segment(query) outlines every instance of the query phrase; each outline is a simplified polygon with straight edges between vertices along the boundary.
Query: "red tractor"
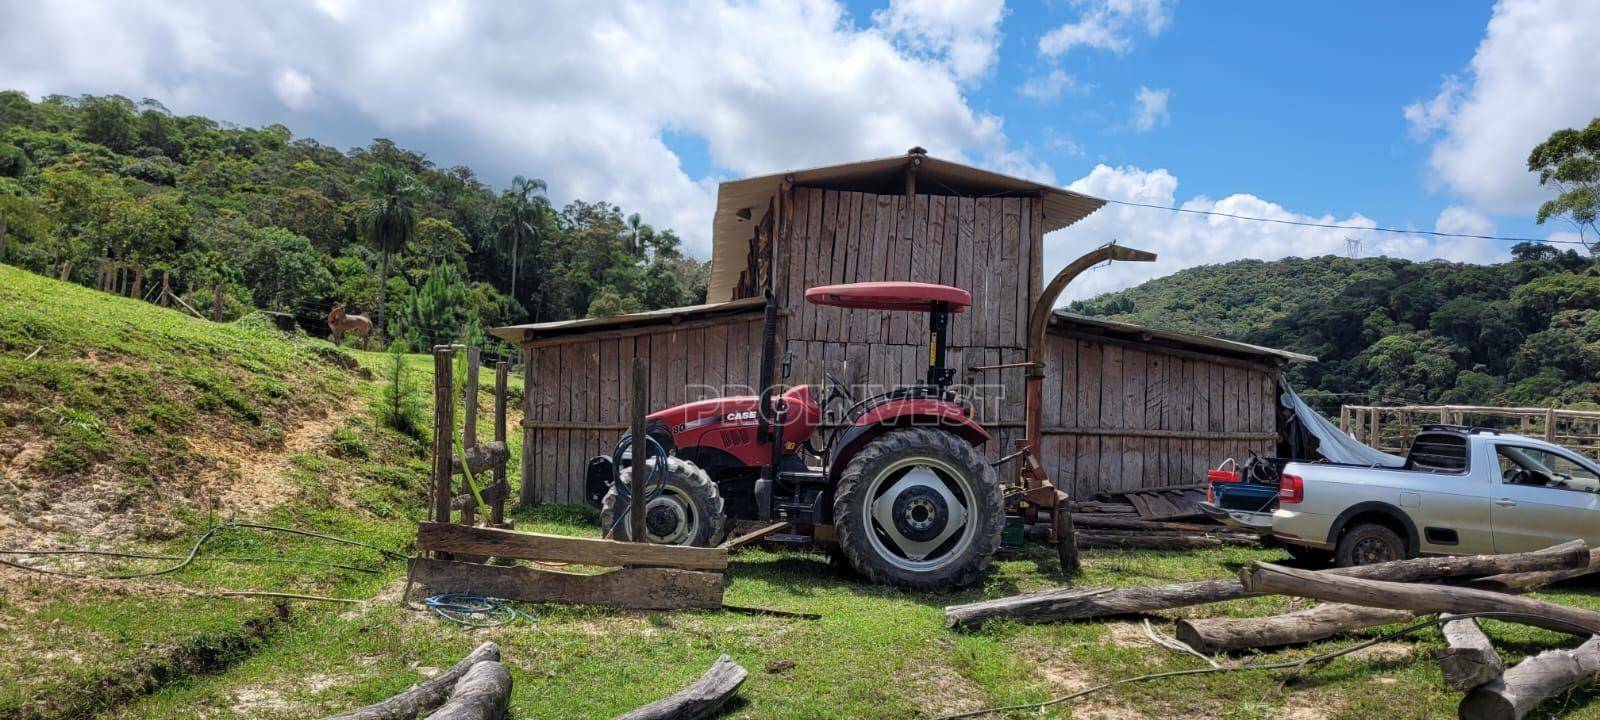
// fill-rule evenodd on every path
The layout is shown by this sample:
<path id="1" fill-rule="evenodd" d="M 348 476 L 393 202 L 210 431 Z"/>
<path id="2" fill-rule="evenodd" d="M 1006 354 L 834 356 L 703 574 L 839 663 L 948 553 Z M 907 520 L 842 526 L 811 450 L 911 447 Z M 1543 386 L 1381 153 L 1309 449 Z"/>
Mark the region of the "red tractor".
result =
<path id="1" fill-rule="evenodd" d="M 944 366 L 949 318 L 971 306 L 971 294 L 956 287 L 910 282 L 871 282 L 811 288 L 806 301 L 836 307 L 929 313 L 930 355 L 924 382 L 858 400 L 831 371 L 819 389 L 800 384 L 774 397 L 773 391 L 693 402 L 648 414 L 645 428 L 649 477 L 646 483 L 645 538 L 652 542 L 704 546 L 718 545 L 736 520 L 788 521 L 793 529 L 782 538 L 830 547 L 857 571 L 873 581 L 926 591 L 958 587 L 975 582 L 1000 544 L 1007 508 L 996 472 L 979 448 L 990 438 L 951 388 L 956 371 Z M 636 448 L 628 435 L 611 455 L 591 460 L 586 481 L 590 502 L 599 502 L 606 531 L 633 537 L 629 508 L 629 484 L 618 480 Z M 847 423 L 819 448 L 814 442 L 824 415 L 838 404 Z M 761 377 L 771 379 L 776 308 L 769 301 Z"/>

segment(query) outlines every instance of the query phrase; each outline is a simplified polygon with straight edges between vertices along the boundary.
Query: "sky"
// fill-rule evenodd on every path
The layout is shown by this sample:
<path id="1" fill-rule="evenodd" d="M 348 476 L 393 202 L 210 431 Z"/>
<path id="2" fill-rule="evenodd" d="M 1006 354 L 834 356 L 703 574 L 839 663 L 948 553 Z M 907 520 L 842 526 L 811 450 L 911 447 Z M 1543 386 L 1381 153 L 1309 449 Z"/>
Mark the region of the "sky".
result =
<path id="1" fill-rule="evenodd" d="M 608 200 L 682 236 L 690 253 L 708 258 L 716 183 L 745 176 L 904 153 L 910 148 L 1111 199 L 1299 221 L 1573 240 L 1568 226 L 1534 224 L 1534 211 L 1549 194 L 1525 168 L 1528 151 L 1554 131 L 1600 117 L 1599 2 L 1567 0 L 1300 3 L 1157 0 L 936 0 L 744 2 L 365 2 L 354 0 L 135 3 L 127 0 L 0 0 L 0 86 L 33 95 L 94 93 L 156 99 L 178 114 L 202 114 L 242 125 L 284 124 L 298 135 L 347 149 L 386 136 L 446 167 L 465 163 L 496 188 L 520 174 L 547 180 L 553 201 Z M 1047 269 L 1110 240 L 1159 253 L 1158 263 L 1115 265 L 1087 273 L 1068 289 L 1066 300 L 1090 296 L 1198 264 L 1346 252 L 1354 238 L 1362 254 L 1489 263 L 1506 257 L 1510 243 L 1277 225 L 1114 205 L 1046 238 Z"/>

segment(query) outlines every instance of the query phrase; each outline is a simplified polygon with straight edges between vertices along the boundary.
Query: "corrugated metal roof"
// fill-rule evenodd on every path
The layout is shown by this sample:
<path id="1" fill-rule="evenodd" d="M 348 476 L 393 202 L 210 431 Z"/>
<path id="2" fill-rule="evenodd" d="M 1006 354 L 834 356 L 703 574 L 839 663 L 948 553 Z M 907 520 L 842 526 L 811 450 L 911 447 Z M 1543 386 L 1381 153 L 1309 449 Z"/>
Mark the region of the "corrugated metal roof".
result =
<path id="1" fill-rule="evenodd" d="M 797 185 L 882 194 L 904 193 L 904 170 L 913 156 L 922 160 L 916 175 L 919 194 L 971 196 L 1042 195 L 1045 233 L 1068 226 L 1105 205 L 1104 200 L 1052 186 L 926 155 L 909 154 L 857 162 L 767 175 L 722 183 L 718 191 L 718 203 L 713 225 L 713 251 L 708 294 L 710 300 L 730 299 L 741 274 L 746 268 L 750 240 L 769 203 L 787 177 Z M 739 217 L 743 210 L 749 218 Z"/>
<path id="2" fill-rule="evenodd" d="M 1317 358 L 1309 355 L 1208 336 L 1149 328 L 1133 324 L 1086 316 L 1061 310 L 1055 310 L 1052 328 L 1066 323 L 1097 328 L 1115 334 L 1129 336 L 1133 339 L 1143 341 L 1158 339 L 1181 344 L 1204 350 L 1223 351 L 1241 355 L 1260 357 L 1273 357 L 1292 362 L 1315 362 Z"/>
<path id="3" fill-rule="evenodd" d="M 599 318 L 588 318 L 506 326 L 492 329 L 491 334 L 507 342 L 515 344 L 528 340 L 559 335 L 576 334 L 628 327 L 636 327 L 675 322 L 681 322 L 686 319 L 733 314 L 746 311 L 761 309 L 765 303 L 764 298 L 746 298 L 740 300 L 670 308 Z"/>

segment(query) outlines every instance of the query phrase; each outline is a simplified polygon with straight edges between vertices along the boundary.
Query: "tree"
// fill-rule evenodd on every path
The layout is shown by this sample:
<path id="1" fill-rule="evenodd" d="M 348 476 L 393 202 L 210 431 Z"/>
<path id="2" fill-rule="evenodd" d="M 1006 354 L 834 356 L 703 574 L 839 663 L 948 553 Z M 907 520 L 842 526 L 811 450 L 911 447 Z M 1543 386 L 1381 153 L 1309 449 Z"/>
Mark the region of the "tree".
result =
<path id="1" fill-rule="evenodd" d="M 1541 186 L 1553 186 L 1559 193 L 1557 197 L 1542 204 L 1537 213 L 1536 223 L 1543 224 L 1552 217 L 1565 219 L 1578 231 L 1580 240 L 1592 256 L 1600 251 L 1600 228 L 1596 224 L 1600 211 L 1600 117 L 1582 129 L 1565 129 L 1556 131 L 1544 142 L 1534 148 L 1527 161 L 1528 171 L 1538 173 Z"/>
<path id="2" fill-rule="evenodd" d="M 416 205 L 420 202 L 421 191 L 411 174 L 390 165 L 380 164 L 373 167 L 364 179 L 363 188 L 367 194 L 367 200 L 360 217 L 364 237 L 381 253 L 378 305 L 375 322 L 379 332 L 383 333 L 387 294 L 387 281 L 390 269 L 390 254 L 403 249 L 413 236 L 417 224 Z"/>
<path id="3" fill-rule="evenodd" d="M 459 273 L 454 266 L 442 263 L 435 266 L 424 283 L 411 294 L 402 309 L 399 325 L 405 338 L 414 348 L 423 349 L 442 344 L 447 344 L 459 337 L 468 318 L 466 310 L 466 290 Z"/>
<path id="4" fill-rule="evenodd" d="M 517 274 L 524 246 L 537 240 L 544 213 L 548 210 L 548 202 L 544 196 L 548 186 L 543 180 L 526 178 L 519 175 L 513 178 L 511 185 L 502 195 L 497 212 L 497 223 L 501 228 L 501 236 L 508 246 L 511 262 L 510 295 L 516 297 Z"/>
<path id="5" fill-rule="evenodd" d="M 624 250 L 635 263 L 645 260 L 646 249 L 652 242 L 655 230 L 649 225 L 642 222 L 641 217 L 638 213 L 633 213 L 627 218 L 628 240 L 624 245 Z"/>
<path id="6" fill-rule="evenodd" d="M 321 262 L 309 239 L 282 228 L 272 227 L 255 229 L 245 237 L 239 258 L 244 282 L 251 290 L 256 303 L 266 309 L 294 312 L 300 302 L 324 296 L 333 285 L 332 276 Z"/>

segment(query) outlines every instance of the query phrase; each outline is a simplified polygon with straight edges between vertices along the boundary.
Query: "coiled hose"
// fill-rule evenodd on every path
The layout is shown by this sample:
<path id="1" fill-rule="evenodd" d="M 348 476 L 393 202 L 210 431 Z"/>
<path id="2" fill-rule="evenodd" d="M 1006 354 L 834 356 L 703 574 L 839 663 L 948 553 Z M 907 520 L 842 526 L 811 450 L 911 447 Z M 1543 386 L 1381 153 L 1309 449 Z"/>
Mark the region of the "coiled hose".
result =
<path id="1" fill-rule="evenodd" d="M 633 436 L 629 435 L 621 439 L 612 454 L 613 472 L 613 487 L 617 493 L 617 501 L 614 505 L 614 519 L 605 534 L 608 538 L 613 536 L 624 520 L 629 517 L 631 510 L 631 483 L 622 481 L 622 462 L 624 452 L 633 445 Z M 667 462 L 668 453 L 658 440 L 646 434 L 648 444 L 646 454 L 647 461 L 652 454 L 656 459 L 646 480 L 647 487 L 645 501 L 647 507 L 650 501 L 660 497 L 665 490 L 669 476 Z"/>

